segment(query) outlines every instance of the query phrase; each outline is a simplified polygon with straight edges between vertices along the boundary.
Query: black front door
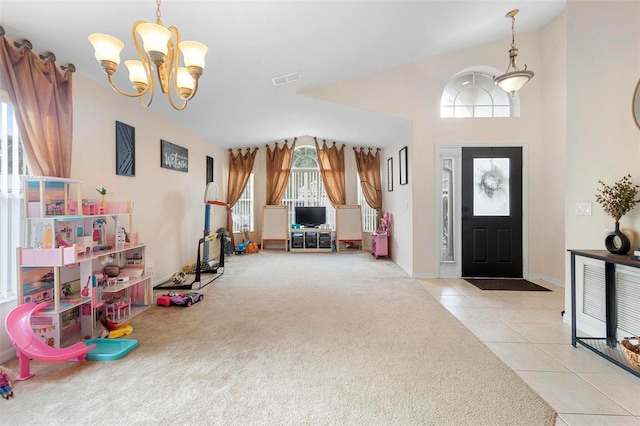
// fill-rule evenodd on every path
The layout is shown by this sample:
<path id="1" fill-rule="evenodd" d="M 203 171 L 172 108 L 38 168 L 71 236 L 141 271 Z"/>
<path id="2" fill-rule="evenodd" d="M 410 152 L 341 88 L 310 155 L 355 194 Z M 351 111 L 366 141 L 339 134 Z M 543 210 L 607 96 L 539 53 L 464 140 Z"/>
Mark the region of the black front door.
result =
<path id="1" fill-rule="evenodd" d="M 522 237 L 522 147 L 462 147 L 462 276 L 467 278 L 476 277 L 522 277 L 523 262 Z"/>

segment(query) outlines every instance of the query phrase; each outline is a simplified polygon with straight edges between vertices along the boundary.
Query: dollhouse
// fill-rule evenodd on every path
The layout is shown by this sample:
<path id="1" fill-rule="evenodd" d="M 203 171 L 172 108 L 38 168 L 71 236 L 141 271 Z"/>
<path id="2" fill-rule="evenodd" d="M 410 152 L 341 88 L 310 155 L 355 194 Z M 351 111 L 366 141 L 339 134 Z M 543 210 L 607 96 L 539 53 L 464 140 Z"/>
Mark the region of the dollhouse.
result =
<path id="1" fill-rule="evenodd" d="M 25 194 L 25 220 L 23 244 L 19 251 L 19 271 L 18 304 L 50 302 L 50 306 L 38 312 L 31 320 L 32 329 L 41 340 L 50 346 L 58 348 L 83 339 L 90 339 L 102 333 L 100 318 L 104 316 L 117 323 L 127 321 L 150 306 L 152 301 L 152 276 L 144 271 L 146 254 L 144 245 L 134 239 L 130 242 L 126 235 L 135 235 L 133 228 L 133 205 L 130 201 L 108 203 L 98 209 L 86 208 L 83 200 L 82 215 L 77 212 L 78 200 L 82 200 L 79 186 L 81 181 L 61 178 L 24 176 Z M 107 266 L 118 272 L 114 277 L 104 273 Z M 125 275 L 129 269 L 131 276 Z"/>

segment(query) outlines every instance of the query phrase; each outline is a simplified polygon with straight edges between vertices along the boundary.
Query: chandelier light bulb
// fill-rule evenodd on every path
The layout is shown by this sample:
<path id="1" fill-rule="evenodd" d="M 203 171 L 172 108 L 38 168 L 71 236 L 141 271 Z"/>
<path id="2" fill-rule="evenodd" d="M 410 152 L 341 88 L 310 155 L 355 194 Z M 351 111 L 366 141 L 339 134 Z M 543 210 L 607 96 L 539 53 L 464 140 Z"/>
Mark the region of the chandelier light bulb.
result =
<path id="1" fill-rule="evenodd" d="M 143 23 L 137 27 L 136 32 L 139 34 L 143 41 L 143 49 L 149 54 L 156 52 L 160 53 L 166 56 L 168 52 L 168 43 L 171 37 L 171 32 L 166 28 L 160 25 L 152 23 Z"/>
<path id="2" fill-rule="evenodd" d="M 129 72 L 129 80 L 133 83 L 141 83 L 148 84 L 148 80 L 144 66 L 142 62 L 138 60 L 126 60 L 125 65 Z"/>
<path id="3" fill-rule="evenodd" d="M 185 66 L 190 67 L 195 66 L 201 68 L 205 68 L 205 56 L 208 50 L 207 46 L 199 42 L 195 41 L 183 41 L 179 43 L 179 49 L 182 53 Z"/>
<path id="4" fill-rule="evenodd" d="M 124 43 L 120 40 L 110 35 L 97 33 L 89 36 L 88 38 L 94 49 L 96 60 L 101 63 L 104 61 L 108 61 L 113 63 L 117 66 L 120 62 L 120 53 L 124 47 Z"/>
<path id="5" fill-rule="evenodd" d="M 179 67 L 177 71 L 176 79 L 176 83 L 182 97 L 187 99 L 191 94 L 195 87 L 195 81 L 189 73 L 188 69 L 185 67 Z"/>

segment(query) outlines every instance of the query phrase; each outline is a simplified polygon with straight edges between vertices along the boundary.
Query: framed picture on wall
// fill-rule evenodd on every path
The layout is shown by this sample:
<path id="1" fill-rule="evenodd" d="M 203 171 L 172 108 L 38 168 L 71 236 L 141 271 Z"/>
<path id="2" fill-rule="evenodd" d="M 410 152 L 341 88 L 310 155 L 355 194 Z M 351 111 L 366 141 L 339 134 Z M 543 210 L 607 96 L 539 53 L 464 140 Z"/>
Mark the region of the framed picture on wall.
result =
<path id="1" fill-rule="evenodd" d="M 399 177 L 400 185 L 406 185 L 408 182 L 408 154 L 406 146 L 399 151 Z"/>
<path id="2" fill-rule="evenodd" d="M 161 167 L 184 172 L 188 172 L 188 149 L 179 146 L 163 140 L 161 140 Z"/>
<path id="3" fill-rule="evenodd" d="M 214 181 L 214 160 L 211 156 L 206 156 L 206 184 L 207 184 Z"/>
<path id="4" fill-rule="evenodd" d="M 124 176 L 135 176 L 135 128 L 122 122 L 116 121 L 115 131 L 116 135 L 116 174 Z"/>
<path id="5" fill-rule="evenodd" d="M 393 190 L 393 159 L 391 156 L 387 161 L 387 176 L 388 192 L 394 191 Z"/>

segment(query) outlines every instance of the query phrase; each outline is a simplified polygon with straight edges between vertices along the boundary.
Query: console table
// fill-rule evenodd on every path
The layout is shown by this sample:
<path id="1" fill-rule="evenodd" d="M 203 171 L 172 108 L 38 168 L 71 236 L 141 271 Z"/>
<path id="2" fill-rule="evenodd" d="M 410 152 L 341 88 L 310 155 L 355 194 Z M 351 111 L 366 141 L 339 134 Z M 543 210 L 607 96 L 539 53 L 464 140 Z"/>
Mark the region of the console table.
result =
<path id="1" fill-rule="evenodd" d="M 635 268 L 640 268 L 640 261 L 632 260 L 628 255 L 616 255 L 604 250 L 568 250 L 571 254 L 571 316 L 572 344 L 575 348 L 578 343 L 640 378 L 640 372 L 630 365 L 619 347 L 617 339 L 617 313 L 616 290 L 616 280 L 615 275 L 616 265 L 624 265 Z M 577 337 L 576 322 L 576 256 L 589 258 L 603 261 L 605 265 L 605 311 L 606 337 Z"/>

